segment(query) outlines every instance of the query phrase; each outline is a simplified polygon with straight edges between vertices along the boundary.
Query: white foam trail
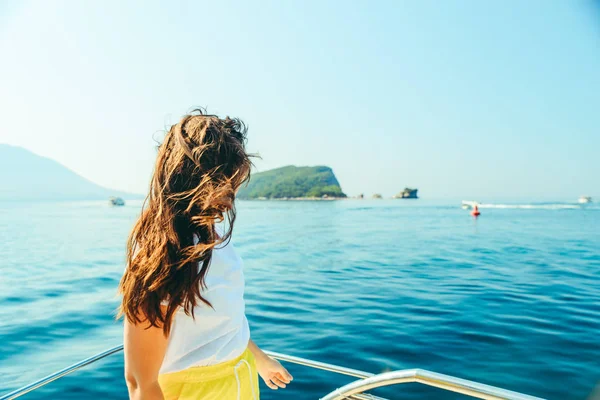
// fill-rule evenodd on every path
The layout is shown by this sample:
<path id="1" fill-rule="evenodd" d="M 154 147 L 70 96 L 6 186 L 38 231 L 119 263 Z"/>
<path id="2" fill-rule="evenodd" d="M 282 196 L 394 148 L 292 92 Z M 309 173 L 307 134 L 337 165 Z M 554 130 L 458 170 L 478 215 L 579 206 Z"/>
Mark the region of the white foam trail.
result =
<path id="1" fill-rule="evenodd" d="M 486 208 L 509 209 L 545 209 L 549 210 L 572 209 L 577 209 L 586 208 L 580 205 L 574 204 L 526 204 L 522 205 L 512 204 L 487 204 L 483 203 L 478 205 L 479 208 Z"/>

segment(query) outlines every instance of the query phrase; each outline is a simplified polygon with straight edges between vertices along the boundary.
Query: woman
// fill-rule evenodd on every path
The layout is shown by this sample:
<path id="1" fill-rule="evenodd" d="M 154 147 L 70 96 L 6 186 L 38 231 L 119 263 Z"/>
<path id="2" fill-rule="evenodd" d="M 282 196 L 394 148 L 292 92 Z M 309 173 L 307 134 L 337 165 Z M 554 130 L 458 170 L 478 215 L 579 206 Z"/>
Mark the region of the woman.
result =
<path id="1" fill-rule="evenodd" d="M 234 399 L 259 399 L 258 373 L 270 389 L 284 388 L 293 378 L 278 361 L 269 357 L 252 341 L 244 309 L 242 261 L 230 243 L 235 217 L 235 195 L 240 186 L 249 179 L 251 164 L 249 155 L 245 151 L 246 129 L 242 122 L 228 117 L 223 119 L 199 111 L 185 117 L 170 129 L 158 150 L 156 165 L 145 207 L 130 236 L 127 255 L 128 265 L 120 284 L 120 291 L 123 296 L 120 314 L 124 316 L 125 373 L 130 399 L 140 400 L 161 399 Z M 225 230 L 216 225 L 221 222 L 229 223 Z"/>

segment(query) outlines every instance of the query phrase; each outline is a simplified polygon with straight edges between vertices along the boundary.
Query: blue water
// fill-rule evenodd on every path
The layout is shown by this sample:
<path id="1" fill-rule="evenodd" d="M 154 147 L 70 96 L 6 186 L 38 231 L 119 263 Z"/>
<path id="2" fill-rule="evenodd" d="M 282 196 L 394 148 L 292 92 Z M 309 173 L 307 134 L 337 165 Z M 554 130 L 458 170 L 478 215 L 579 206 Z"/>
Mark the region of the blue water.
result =
<path id="1" fill-rule="evenodd" d="M 477 223 L 455 204 L 428 203 L 424 201 L 350 200 L 334 202 L 240 202 L 234 242 L 246 262 L 248 314 L 254 340 L 266 349 L 373 372 L 418 367 L 552 399 L 585 399 L 600 380 L 600 207 L 582 209 L 547 205 L 525 208 L 485 208 Z M 119 301 L 115 291 L 123 269 L 125 238 L 140 209 L 139 203 L 111 209 L 103 202 L 0 204 L 0 392 L 13 389 L 121 342 L 121 325 L 112 318 Z M 24 398 L 86 399 L 95 398 L 126 399 L 120 353 L 33 393 Z M 352 379 L 290 365 L 295 381 L 287 390 L 274 392 L 262 385 L 263 399 L 316 399 Z M 464 397 L 412 384 L 374 392 L 393 399 L 458 399 Z"/>

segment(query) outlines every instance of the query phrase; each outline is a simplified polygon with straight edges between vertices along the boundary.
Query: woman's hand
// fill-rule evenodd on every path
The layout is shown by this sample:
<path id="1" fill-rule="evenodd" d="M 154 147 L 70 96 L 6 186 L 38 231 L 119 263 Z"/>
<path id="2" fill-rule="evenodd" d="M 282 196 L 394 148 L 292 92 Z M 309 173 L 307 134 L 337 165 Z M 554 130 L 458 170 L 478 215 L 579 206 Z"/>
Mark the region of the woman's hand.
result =
<path id="1" fill-rule="evenodd" d="M 263 353 L 265 355 L 258 358 L 255 357 L 255 362 L 258 373 L 269 388 L 276 390 L 279 388 L 285 388 L 293 379 L 290 373 L 276 360 Z"/>
<path id="2" fill-rule="evenodd" d="M 250 339 L 248 347 L 254 356 L 256 368 L 258 373 L 269 388 L 276 390 L 279 388 L 285 388 L 293 379 L 290 373 L 276 360 L 270 357 L 265 353 Z"/>

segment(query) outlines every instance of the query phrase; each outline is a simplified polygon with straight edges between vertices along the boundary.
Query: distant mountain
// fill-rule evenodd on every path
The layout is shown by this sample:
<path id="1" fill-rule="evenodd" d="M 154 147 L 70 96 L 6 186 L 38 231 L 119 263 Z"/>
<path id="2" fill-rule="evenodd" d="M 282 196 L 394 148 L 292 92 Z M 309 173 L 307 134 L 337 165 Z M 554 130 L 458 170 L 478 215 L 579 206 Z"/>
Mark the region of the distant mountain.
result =
<path id="1" fill-rule="evenodd" d="M 37 155 L 23 148 L 4 144 L 0 144 L 0 201 L 59 200 L 94 200 L 106 199 L 110 196 L 117 196 L 129 199 L 142 197 L 141 195 L 116 191 L 102 187 L 84 178 L 57 162 L 48 158 Z"/>
<path id="2" fill-rule="evenodd" d="M 331 168 L 325 166 L 305 167 L 288 166 L 253 174 L 247 187 L 242 187 L 238 193 L 237 197 L 242 199 L 273 198 L 322 197 L 326 195 L 329 197 L 346 197 L 341 188 Z"/>

